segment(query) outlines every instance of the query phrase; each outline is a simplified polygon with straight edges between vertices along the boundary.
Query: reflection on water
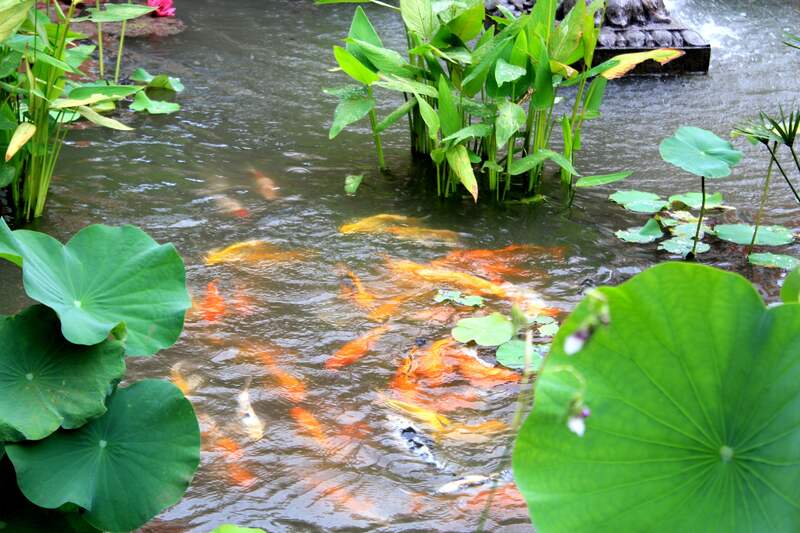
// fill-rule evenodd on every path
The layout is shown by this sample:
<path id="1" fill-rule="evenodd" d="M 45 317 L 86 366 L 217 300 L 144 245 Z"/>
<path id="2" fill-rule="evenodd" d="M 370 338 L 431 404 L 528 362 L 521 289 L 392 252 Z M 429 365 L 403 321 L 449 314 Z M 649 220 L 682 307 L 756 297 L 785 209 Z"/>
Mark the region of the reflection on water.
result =
<path id="1" fill-rule="evenodd" d="M 332 66 L 330 46 L 346 33 L 353 7 L 316 8 L 310 1 L 262 0 L 176 2 L 190 30 L 167 40 L 133 42 L 136 65 L 181 76 L 188 89 L 180 99 L 185 109 L 174 117 L 126 116 L 136 132 L 75 131 L 57 170 L 50 210 L 38 227 L 64 240 L 87 223 L 137 223 L 161 241 L 173 241 L 184 256 L 196 305 L 179 345 L 153 359 L 130 362 L 132 378 L 173 375 L 190 393 L 202 420 L 205 439 L 202 467 L 185 500 L 159 518 L 153 529 L 205 531 L 222 522 L 237 522 L 275 531 L 458 531 L 474 529 L 487 498 L 480 486 L 466 494 L 441 494 L 436 489 L 466 474 L 489 475 L 498 470 L 510 436 L 496 429 L 512 420 L 517 383 L 479 378 L 485 371 L 473 354 L 441 352 L 439 381 L 432 363 L 418 380 L 404 382 L 400 371 L 447 336 L 454 321 L 472 311 L 432 302 L 437 287 L 463 288 L 457 282 L 414 274 L 413 264 L 476 272 L 496 284 L 513 283 L 513 289 L 487 293 L 487 309 L 508 312 L 514 296 L 536 294 L 546 307 L 566 311 L 578 301 L 587 286 L 619 282 L 664 258 L 651 247 L 623 245 L 613 231 L 641 224 L 645 219 L 612 206 L 605 198 L 612 190 L 581 191 L 570 213 L 551 203 L 536 209 L 437 201 L 415 181 L 422 171 L 411 163 L 403 124 L 384 135 L 390 176 L 376 174 L 368 132 L 363 127 L 328 142 L 327 129 L 335 103 L 320 93 L 343 79 L 326 71 Z M 661 139 L 686 122 L 724 133 L 760 108 L 773 109 L 792 100 L 799 57 L 779 45 L 782 30 L 800 27 L 796 8 L 782 1 L 675 0 L 675 15 L 706 32 L 715 45 L 709 77 L 622 80 L 609 87 L 603 119 L 589 124 L 578 167 L 592 174 L 627 168 L 636 172 L 627 186 L 667 195 L 696 189 L 695 180 L 660 162 L 657 147 Z M 750 221 L 766 163 L 758 150 L 741 145 L 748 157 L 731 180 L 713 184 Z M 512 485 L 504 485 L 494 502 L 487 529 L 494 531 L 528 531 L 527 513 Z M 411 392 L 415 404 L 437 408 L 450 423 L 472 427 L 469 438 L 449 438 L 429 423 L 393 409 L 386 399 L 411 401 L 397 391 Z M 503 249 L 512 244 L 538 245 L 494 272 L 474 256 L 456 261 L 460 249 Z M 381 212 L 421 219 L 419 224 L 394 224 L 394 231 L 339 233 L 339 226 Z M 798 228 L 796 209 L 778 183 L 770 197 L 770 222 Z M 5 264 L 0 269 L 4 297 L 0 310 L 8 313 L 22 306 L 17 273 Z M 403 36 L 396 16 L 378 9 L 368 10 L 387 43 L 399 49 Z M 343 176 L 363 173 L 367 176 L 356 199 L 342 195 Z M 396 106 L 394 95 L 380 101 L 384 113 Z M 248 240 L 261 243 L 224 252 L 230 245 Z M 726 265 L 738 266 L 741 256 L 730 253 Z M 337 353 L 347 364 L 325 364 Z M 443 232 L 417 233 L 416 226 Z M 775 278 L 763 281 L 774 292 Z"/>

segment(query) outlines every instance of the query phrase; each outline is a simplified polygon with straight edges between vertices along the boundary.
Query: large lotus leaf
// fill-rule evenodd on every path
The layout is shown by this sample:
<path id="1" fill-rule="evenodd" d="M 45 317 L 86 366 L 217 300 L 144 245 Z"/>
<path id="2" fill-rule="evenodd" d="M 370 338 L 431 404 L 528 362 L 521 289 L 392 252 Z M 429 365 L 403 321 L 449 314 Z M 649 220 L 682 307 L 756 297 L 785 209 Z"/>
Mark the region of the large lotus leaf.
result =
<path id="1" fill-rule="evenodd" d="M 88 525 L 77 512 L 69 512 L 57 510 L 45 510 L 34 505 L 23 496 L 17 486 L 13 467 L 8 460 L 0 460 L 0 486 L 3 490 L 0 500 L 0 531 L 12 533 L 39 533 L 46 532 L 69 533 L 82 533 L 97 532 L 98 530 Z"/>
<path id="2" fill-rule="evenodd" d="M 181 498 L 189 484 L 199 463 L 200 434 L 196 417 L 190 403 L 175 385 L 164 381 L 150 380 L 136 383 L 127 388 L 120 388 L 110 397 L 106 414 L 75 431 L 60 431 L 41 441 L 8 445 L 6 451 L 16 470 L 19 488 L 31 502 L 47 509 L 56 509 L 69 502 L 85 509 L 84 519 L 99 530 L 128 531 L 138 528 Z"/>
<path id="3" fill-rule="evenodd" d="M 82 426 L 88 420 L 106 412 L 105 400 L 113 383 L 121 379 L 125 373 L 124 348 L 121 342 L 111 339 L 93 346 L 74 345 L 65 340 L 60 333 L 60 324 L 54 311 L 38 304 L 13 317 L 0 317 L 0 441 L 38 440 L 46 437 L 61 427 L 72 429 Z"/>
<path id="4" fill-rule="evenodd" d="M 732 167 L 739 163 L 742 157 L 742 153 L 734 149 L 731 144 L 709 131 L 694 127 L 683 126 L 676 131 L 675 135 L 664 140 L 660 146 L 660 152 L 663 159 L 667 162 L 695 175 L 711 178 L 721 178 L 730 175 Z"/>
<path id="5" fill-rule="evenodd" d="M 526 500 L 537 532 L 620 531 L 800 531 L 800 508 L 797 489 L 800 479 L 800 304 L 767 308 L 754 288 L 738 275 L 695 264 L 671 263 L 656 266 L 616 288 L 603 288 L 583 301 L 562 327 L 553 344 L 550 357 L 538 379 L 534 409 L 521 429 L 514 451 L 514 475 Z M 580 434 L 576 418 L 584 420 L 586 433 Z"/>
<path id="6" fill-rule="evenodd" d="M 23 281 L 28 296 L 54 309 L 60 318 L 64 337 L 72 343 L 88 345 L 98 344 L 120 325 L 125 328 L 126 355 L 151 355 L 173 344 L 181 334 L 185 312 L 190 306 L 190 299 L 185 284 L 185 270 L 182 260 L 172 244 L 160 245 L 141 230 L 133 226 L 111 227 L 103 225 L 90 225 L 79 232 L 65 245 L 46 234 L 24 230 L 10 231 L 4 222 L 0 221 L 0 248 L 5 244 L 13 249 L 23 258 Z"/>
<path id="7" fill-rule="evenodd" d="M 753 238 L 755 227 L 751 225 L 741 224 L 722 224 L 715 227 L 716 236 L 723 240 L 742 245 L 749 245 Z M 779 246 L 789 244 L 793 242 L 794 236 L 791 231 L 787 228 L 779 226 L 762 226 L 758 228 L 755 244 L 763 246 Z"/>

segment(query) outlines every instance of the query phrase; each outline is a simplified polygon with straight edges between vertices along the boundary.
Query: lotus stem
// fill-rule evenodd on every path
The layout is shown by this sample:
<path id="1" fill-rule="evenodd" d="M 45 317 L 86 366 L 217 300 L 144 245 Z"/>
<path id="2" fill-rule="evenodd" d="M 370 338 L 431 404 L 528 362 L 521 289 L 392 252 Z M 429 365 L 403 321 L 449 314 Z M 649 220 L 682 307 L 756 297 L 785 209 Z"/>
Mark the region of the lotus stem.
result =
<path id="1" fill-rule="evenodd" d="M 793 145 L 789 145 L 790 150 L 792 154 L 797 170 L 800 172 L 800 160 L 798 160 L 798 156 L 795 150 Z"/>
<path id="2" fill-rule="evenodd" d="M 774 159 L 771 159 L 768 167 L 768 171 L 765 180 L 760 203 L 759 210 L 756 217 L 755 227 L 752 239 L 747 251 L 748 256 L 752 253 L 757 237 L 766 203 L 772 174 L 774 165 Z M 774 143 L 774 148 L 777 148 L 777 143 Z"/>
<path id="3" fill-rule="evenodd" d="M 97 24 L 98 40 L 99 66 L 100 79 L 105 79 L 104 56 L 104 49 L 103 36 L 102 23 L 98 22 Z M 96 0 L 96 8 L 99 13 L 100 7 L 100 0 Z"/>
<path id="4" fill-rule="evenodd" d="M 127 20 L 123 20 L 121 24 L 120 39 L 117 54 L 115 69 L 114 83 L 115 85 L 119 83 L 121 66 L 122 59 L 124 48 L 124 44 L 127 26 Z M 129 5 L 130 4 L 130 0 L 128 0 Z"/>
<path id="5" fill-rule="evenodd" d="M 377 115 L 373 106 L 369 113 L 369 118 L 374 140 L 378 161 L 379 170 L 382 171 L 386 170 L 382 145 L 380 134 L 377 130 Z M 373 94 L 371 87 L 367 85 L 367 92 L 369 97 L 372 98 Z"/>
<path id="6" fill-rule="evenodd" d="M 693 244 L 692 250 L 690 254 L 691 258 L 695 258 L 695 254 L 698 242 L 699 242 L 701 228 L 705 212 L 706 200 L 705 181 L 705 177 L 701 175 L 701 196 L 702 196 L 700 213 Z"/>

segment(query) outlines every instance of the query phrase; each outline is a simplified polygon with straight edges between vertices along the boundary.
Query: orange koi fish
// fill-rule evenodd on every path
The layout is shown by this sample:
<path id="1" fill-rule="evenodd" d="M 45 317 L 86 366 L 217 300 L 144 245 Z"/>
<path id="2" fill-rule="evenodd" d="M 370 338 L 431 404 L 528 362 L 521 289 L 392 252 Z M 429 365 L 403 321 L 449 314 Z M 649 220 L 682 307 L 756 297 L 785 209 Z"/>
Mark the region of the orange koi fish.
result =
<path id="1" fill-rule="evenodd" d="M 170 374 L 170 379 L 181 391 L 186 396 L 190 396 L 203 382 L 202 376 L 192 375 L 185 377 L 182 372 L 185 362 L 181 361 L 176 363 L 171 367 Z"/>
<path id="2" fill-rule="evenodd" d="M 425 281 L 436 284 L 446 284 L 458 287 L 466 290 L 500 298 L 505 298 L 508 294 L 507 288 L 482 278 L 470 274 L 439 267 L 428 266 L 404 260 L 393 260 L 389 259 L 388 266 L 395 274 L 402 276 L 412 276 Z"/>
<path id="3" fill-rule="evenodd" d="M 230 482 L 243 488 L 247 488 L 253 485 L 257 481 L 257 477 L 247 468 L 235 462 L 231 462 L 227 464 L 227 475 Z"/>
<path id="4" fill-rule="evenodd" d="M 299 431 L 312 439 L 324 450 L 329 449 L 329 443 L 322 425 L 318 419 L 309 411 L 299 406 L 295 406 L 290 410 L 290 414 L 298 426 Z"/>
<path id="5" fill-rule="evenodd" d="M 508 425 L 498 420 L 491 420 L 486 422 L 474 425 L 456 423 L 451 425 L 441 432 L 441 435 L 449 439 L 467 443 L 478 444 L 487 442 L 492 439 L 488 436 L 504 433 L 509 429 Z"/>
<path id="6" fill-rule="evenodd" d="M 271 354 L 267 351 L 260 351 L 259 356 L 262 363 L 271 375 L 278 383 L 280 387 L 280 393 L 292 402 L 297 403 L 304 400 L 306 393 L 306 388 L 303 381 L 283 370 L 276 364 Z"/>
<path id="7" fill-rule="evenodd" d="M 274 181 L 261 172 L 251 167 L 249 172 L 255 181 L 259 192 L 263 198 L 269 201 L 276 200 L 279 196 L 279 192 L 280 188 L 276 185 Z"/>
<path id="8" fill-rule="evenodd" d="M 391 327 L 384 325 L 372 329 L 361 337 L 349 342 L 343 346 L 332 356 L 325 362 L 325 367 L 329 369 L 339 369 L 354 363 L 371 351 L 380 339 Z"/>
<path id="9" fill-rule="evenodd" d="M 335 507 L 343 509 L 352 515 L 367 518 L 374 520 L 383 520 L 386 518 L 381 516 L 376 512 L 377 508 L 376 504 L 372 501 L 362 496 L 355 495 L 349 488 L 350 484 L 345 485 L 339 484 L 333 484 L 326 487 L 330 480 L 321 479 L 316 473 L 309 473 L 302 476 L 309 493 L 316 493 L 314 499 L 315 501 L 323 499 L 333 503 Z"/>
<path id="10" fill-rule="evenodd" d="M 249 316 L 253 314 L 255 310 L 255 306 L 253 298 L 249 296 L 245 290 L 241 288 L 237 288 L 233 300 L 233 306 L 236 313 L 241 316 Z"/>
<path id="11" fill-rule="evenodd" d="M 400 215 L 388 214 L 380 214 L 368 217 L 359 220 L 353 223 L 343 225 L 339 228 L 339 232 L 343 234 L 364 233 L 374 233 L 382 230 L 389 226 L 396 226 L 399 224 L 407 224 L 416 225 L 420 223 L 420 219 Z"/>
<path id="12" fill-rule="evenodd" d="M 477 357 L 463 352 L 455 352 L 450 356 L 456 359 L 460 374 L 474 386 L 489 388 L 498 385 L 506 383 L 515 383 L 520 381 L 520 374 L 514 371 L 500 367 L 495 367 L 484 362 Z"/>
<path id="13" fill-rule="evenodd" d="M 241 218 L 247 218 L 250 214 L 248 210 L 238 201 L 227 196 L 216 197 L 215 202 L 219 208 L 229 214 Z"/>
<path id="14" fill-rule="evenodd" d="M 356 274 L 349 270 L 344 273 L 349 279 L 352 284 L 352 290 L 349 294 L 355 302 L 357 306 L 363 309 L 368 310 L 372 308 L 375 302 L 376 297 L 366 290 L 360 278 Z"/>
<path id="15" fill-rule="evenodd" d="M 205 321 L 212 322 L 216 322 L 225 315 L 225 302 L 220 293 L 216 280 L 208 283 L 206 291 L 205 298 L 202 308 L 203 308 L 203 317 Z"/>
<path id="16" fill-rule="evenodd" d="M 413 374 L 428 379 L 432 381 L 432 386 L 437 386 L 441 384 L 444 374 L 446 370 L 446 366 L 443 354 L 445 350 L 455 345 L 454 341 L 450 338 L 445 338 L 435 342 L 414 361 Z"/>
<path id="17" fill-rule="evenodd" d="M 272 262 L 284 262 L 303 261 L 312 255 L 308 251 L 292 250 L 283 250 L 262 240 L 250 240 L 233 244 L 223 248 L 214 249 L 208 252 L 205 259 L 205 263 L 210 266 L 219 264 L 244 262 L 249 263 Z"/>

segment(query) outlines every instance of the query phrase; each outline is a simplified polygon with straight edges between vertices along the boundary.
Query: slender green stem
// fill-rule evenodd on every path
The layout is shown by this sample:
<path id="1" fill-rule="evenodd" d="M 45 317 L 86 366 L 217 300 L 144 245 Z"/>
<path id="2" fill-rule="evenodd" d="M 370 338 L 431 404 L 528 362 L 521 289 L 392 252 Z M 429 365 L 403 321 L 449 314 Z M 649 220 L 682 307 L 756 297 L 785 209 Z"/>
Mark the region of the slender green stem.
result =
<path id="1" fill-rule="evenodd" d="M 696 248 L 700 238 L 700 233 L 705 212 L 706 200 L 705 181 L 705 177 L 701 175 L 701 195 L 702 197 L 700 213 L 695 235 L 694 239 L 694 243 L 690 255 L 691 259 L 695 257 Z"/>
<path id="2" fill-rule="evenodd" d="M 98 40 L 99 64 L 99 71 L 101 79 L 105 79 L 104 51 L 104 49 L 102 23 L 98 22 L 97 24 Z M 99 12 L 100 8 L 100 0 L 96 0 L 96 8 Z"/>
<path id="3" fill-rule="evenodd" d="M 775 149 L 771 149 L 768 145 L 767 147 L 770 153 L 772 159 L 776 165 L 784 179 L 790 188 L 798 203 L 800 203 L 800 196 L 790 180 L 776 156 L 777 146 Z"/>
<path id="4" fill-rule="evenodd" d="M 120 40 L 118 48 L 116 60 L 114 80 L 114 84 L 119 84 L 121 66 L 124 49 L 124 45 L 127 26 L 127 20 L 123 20 L 121 27 L 120 36 Z M 131 3 L 130 0 L 128 0 L 128 3 Z"/>
<path id="5" fill-rule="evenodd" d="M 793 145 L 789 145 L 790 150 L 792 154 L 797 170 L 800 172 L 800 160 L 798 160 L 798 156 L 795 150 Z"/>
<path id="6" fill-rule="evenodd" d="M 752 239 L 747 251 L 748 256 L 752 253 L 757 237 L 758 232 L 760 227 L 768 195 L 772 172 L 773 172 L 774 160 L 771 158 L 769 165 L 762 192 L 759 209 L 756 218 L 754 231 Z M 777 143 L 774 143 L 774 148 L 776 147 Z"/>
<path id="7" fill-rule="evenodd" d="M 377 130 L 377 115 L 373 106 L 369 113 L 369 118 L 374 140 L 378 160 L 379 170 L 383 171 L 386 169 L 381 139 L 380 134 Z M 367 88 L 368 95 L 371 99 L 373 97 L 372 88 L 368 85 Z"/>

